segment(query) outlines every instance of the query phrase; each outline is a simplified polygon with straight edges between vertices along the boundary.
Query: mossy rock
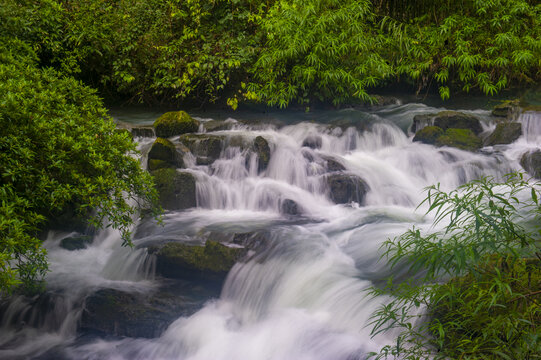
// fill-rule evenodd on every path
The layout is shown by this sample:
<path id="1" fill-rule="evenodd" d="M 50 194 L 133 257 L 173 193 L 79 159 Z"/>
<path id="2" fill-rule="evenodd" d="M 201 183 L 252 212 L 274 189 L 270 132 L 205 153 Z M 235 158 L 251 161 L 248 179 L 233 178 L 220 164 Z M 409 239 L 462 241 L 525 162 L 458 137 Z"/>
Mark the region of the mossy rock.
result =
<path id="1" fill-rule="evenodd" d="M 188 133 L 197 132 L 199 128 L 199 122 L 183 111 L 178 111 L 176 112 L 168 112 L 159 117 L 154 123 L 154 127 L 156 136 L 165 138 L 177 135 Z"/>
<path id="2" fill-rule="evenodd" d="M 148 167 L 150 171 L 155 170 L 159 168 L 166 167 L 163 163 L 154 161 L 158 160 L 166 163 L 170 165 L 169 167 L 184 167 L 182 155 L 176 148 L 174 144 L 170 141 L 164 138 L 157 138 L 153 144 L 150 151 L 148 155 Z"/>
<path id="3" fill-rule="evenodd" d="M 204 246 L 194 245 L 176 242 L 171 242 L 166 244 L 160 248 L 154 247 L 149 248 L 149 253 L 154 253 L 156 257 L 157 272 L 166 277 L 177 278 L 189 278 L 195 276 L 212 279 L 223 278 L 238 260 L 246 254 L 246 249 L 239 247 L 229 247 L 218 242 L 208 240 Z"/>
<path id="4" fill-rule="evenodd" d="M 459 112 L 453 111 L 444 111 L 437 114 L 434 119 L 434 126 L 437 126 L 445 130 L 452 128 L 457 129 L 468 129 L 472 131 L 476 135 L 480 134 L 483 130 L 479 119 L 475 116 Z"/>
<path id="5" fill-rule="evenodd" d="M 517 100 L 509 100 L 502 103 L 503 104 L 496 105 L 493 109 L 491 114 L 496 117 L 504 118 L 509 119 L 513 119 L 519 114 L 520 110 L 520 102 L 517 98 Z"/>
<path id="6" fill-rule="evenodd" d="M 422 128 L 416 133 L 413 139 L 414 142 L 420 142 L 432 145 L 436 144 L 437 139 L 444 134 L 444 130 L 442 128 L 435 126 L 427 126 Z"/>
<path id="7" fill-rule="evenodd" d="M 366 194 L 369 188 L 367 184 L 360 178 L 354 175 L 341 173 L 333 173 L 325 177 L 326 182 L 328 187 L 331 200 L 337 204 L 345 204 L 353 202 L 361 204 L 363 203 Z"/>
<path id="8" fill-rule="evenodd" d="M 446 146 L 458 148 L 464 150 L 471 151 L 475 151 L 481 148 L 482 144 L 481 139 L 477 136 L 469 129 L 456 129 L 452 128 L 446 130 L 444 134 L 437 138 L 436 143 L 437 146 Z"/>
<path id="9" fill-rule="evenodd" d="M 60 247 L 64 248 L 64 249 L 72 251 L 73 250 L 77 250 L 86 248 L 89 244 L 91 244 L 93 240 L 93 236 L 87 235 L 81 235 L 77 236 L 74 236 L 62 239 L 60 243 Z"/>
<path id="10" fill-rule="evenodd" d="M 520 162 L 521 166 L 532 176 L 537 179 L 541 179 L 541 150 L 531 151 L 526 153 L 521 156 Z"/>
<path id="11" fill-rule="evenodd" d="M 211 162 L 219 158 L 223 147 L 225 142 L 225 137 L 223 136 L 206 134 L 184 134 L 179 138 L 180 142 L 186 146 L 194 156 L 199 157 L 208 158 Z"/>
<path id="12" fill-rule="evenodd" d="M 149 171 L 152 171 L 165 168 L 174 168 L 176 167 L 172 164 L 166 161 L 157 159 L 148 159 L 148 167 Z"/>
<path id="13" fill-rule="evenodd" d="M 160 336 L 174 320 L 181 316 L 189 316 L 199 309 L 204 303 L 204 299 L 192 299 L 190 294 L 176 294 L 165 291 L 159 291 L 155 293 L 131 293 L 114 289 L 102 289 L 87 297 L 81 320 L 81 326 L 82 330 L 88 330 L 114 336 L 153 338 Z M 196 289 L 185 289 L 189 291 Z"/>
<path id="14" fill-rule="evenodd" d="M 163 208 L 167 210 L 178 210 L 196 207 L 196 181 L 193 175 L 189 173 L 181 172 L 171 168 L 163 168 L 153 171 L 151 174 L 153 175 L 156 188 L 159 194 L 160 203 Z"/>
<path id="15" fill-rule="evenodd" d="M 270 161 L 271 153 L 269 145 L 266 139 L 261 136 L 257 136 L 254 141 L 253 146 L 253 151 L 257 154 L 258 158 L 258 171 L 261 172 L 267 168 Z"/>
<path id="16" fill-rule="evenodd" d="M 491 146 L 499 144 L 509 144 L 517 140 L 522 134 L 522 124 L 514 122 L 501 122 L 503 123 L 498 123 L 495 129 L 489 137 L 485 141 L 485 146 Z"/>

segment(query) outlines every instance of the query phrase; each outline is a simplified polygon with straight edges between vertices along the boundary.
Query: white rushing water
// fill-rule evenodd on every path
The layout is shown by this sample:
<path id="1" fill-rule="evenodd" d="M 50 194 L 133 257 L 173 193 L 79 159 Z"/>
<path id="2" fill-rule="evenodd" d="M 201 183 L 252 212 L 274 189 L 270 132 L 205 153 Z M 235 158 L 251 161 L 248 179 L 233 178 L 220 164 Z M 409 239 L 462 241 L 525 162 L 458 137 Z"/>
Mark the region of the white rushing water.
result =
<path id="1" fill-rule="evenodd" d="M 228 119 L 239 126 L 213 133 L 227 138 L 242 137 L 247 143 L 260 135 L 268 141 L 271 149 L 271 160 L 265 171 L 259 173 L 257 160 L 250 151 L 232 146 L 222 150 L 220 158 L 210 165 L 196 165 L 195 158 L 186 155 L 185 161 L 197 181 L 197 208 L 188 211 L 168 212 L 164 217 L 164 227 L 141 224 L 135 250 L 120 247 L 119 234 L 109 228 L 97 234 L 92 245 L 83 250 L 69 251 L 60 247 L 60 241 L 70 234 L 50 234 L 45 244 L 49 254 L 51 272 L 47 275 L 48 297 L 11 299 L 3 308 L 0 326 L 0 358 L 93 359 L 288 360 L 359 359 L 393 341 L 393 333 L 371 338 L 368 318 L 386 298 L 368 298 L 365 290 L 390 274 L 390 269 L 380 258 L 379 247 L 384 241 L 400 234 L 412 226 L 429 227 L 432 220 L 424 215 L 424 208 L 414 210 L 424 197 L 424 187 L 439 183 L 443 190 L 451 190 L 468 181 L 489 175 L 497 178 L 520 167 L 518 161 L 523 153 L 541 146 L 541 115 L 534 112 L 521 114 L 524 135 L 513 144 L 486 148 L 476 153 L 415 143 L 407 132 L 414 115 L 439 111 L 419 104 L 388 106 L 371 114 L 351 109 L 315 116 L 313 121 L 288 121 L 289 125 L 279 128 L 269 125 L 249 126 Z M 265 248 L 247 261 L 236 264 L 227 276 L 220 295 L 208 301 L 192 315 L 176 318 L 158 338 L 81 337 L 77 332 L 86 297 L 98 290 L 108 288 L 137 293 L 153 293 L 164 281 L 154 275 L 154 263 L 144 247 L 145 242 L 167 239 L 200 243 L 209 232 L 247 232 L 266 229 L 269 239 Z M 362 204 L 336 205 L 331 200 L 325 175 L 331 162 L 340 164 L 346 173 L 361 178 L 369 189 Z M 325 122 L 343 119 L 369 124 L 365 131 L 329 126 Z M 286 199 L 298 204 L 301 215 L 284 215 L 280 209 Z M 319 139 L 320 147 L 315 149 L 302 145 L 307 137 Z M 486 129 L 492 128 L 487 111 L 472 112 L 486 121 Z M 148 149 L 152 140 L 139 139 L 143 150 Z"/>

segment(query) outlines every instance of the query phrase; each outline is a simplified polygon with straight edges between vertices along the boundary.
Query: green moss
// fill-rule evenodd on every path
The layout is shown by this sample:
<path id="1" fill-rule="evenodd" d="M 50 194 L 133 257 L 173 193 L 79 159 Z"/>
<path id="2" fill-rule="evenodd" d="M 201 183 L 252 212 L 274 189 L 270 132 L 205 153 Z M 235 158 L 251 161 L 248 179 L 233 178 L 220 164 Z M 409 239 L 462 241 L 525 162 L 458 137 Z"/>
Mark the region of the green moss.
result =
<path id="1" fill-rule="evenodd" d="M 154 123 L 155 132 L 158 137 L 169 137 L 198 131 L 199 126 L 199 122 L 195 120 L 189 115 L 183 111 L 179 111 L 177 112 L 168 112 L 159 117 Z"/>
<path id="2" fill-rule="evenodd" d="M 474 151 L 478 150 L 482 145 L 481 140 L 469 129 L 457 129 L 451 128 L 447 129 L 443 135 L 437 138 L 436 145 L 441 146 L 446 146 L 455 147 L 463 150 Z"/>
<path id="3" fill-rule="evenodd" d="M 155 159 L 149 159 L 148 162 L 148 168 L 151 172 L 152 171 L 164 168 L 175 168 L 173 167 L 175 166 L 170 163 L 163 160 Z"/>
<path id="4" fill-rule="evenodd" d="M 152 146 L 148 156 L 148 167 L 150 171 L 155 170 L 159 168 L 166 167 L 161 163 L 156 162 L 155 160 L 159 160 L 168 163 L 170 166 L 167 167 L 183 167 L 182 155 L 178 153 L 174 144 L 168 140 L 164 138 L 157 138 Z"/>
<path id="5" fill-rule="evenodd" d="M 442 128 L 435 126 L 426 126 L 420 130 L 416 133 L 413 139 L 413 141 L 420 142 L 427 144 L 432 144 L 432 145 L 436 143 L 437 138 L 438 138 L 445 133 L 444 132 Z"/>
<path id="6" fill-rule="evenodd" d="M 173 242 L 167 244 L 158 251 L 158 259 L 164 261 L 170 266 L 175 266 L 177 270 L 182 269 L 194 271 L 210 272 L 215 273 L 227 273 L 236 262 L 246 251 L 242 248 L 233 248 L 214 241 L 207 241 L 204 247 Z"/>
<path id="7" fill-rule="evenodd" d="M 196 206 L 196 196 L 195 179 L 192 174 L 178 171 L 172 168 L 163 168 L 153 171 L 152 173 L 157 191 L 158 191 L 160 203 L 163 208 L 169 210 L 175 210 L 191 208 Z"/>

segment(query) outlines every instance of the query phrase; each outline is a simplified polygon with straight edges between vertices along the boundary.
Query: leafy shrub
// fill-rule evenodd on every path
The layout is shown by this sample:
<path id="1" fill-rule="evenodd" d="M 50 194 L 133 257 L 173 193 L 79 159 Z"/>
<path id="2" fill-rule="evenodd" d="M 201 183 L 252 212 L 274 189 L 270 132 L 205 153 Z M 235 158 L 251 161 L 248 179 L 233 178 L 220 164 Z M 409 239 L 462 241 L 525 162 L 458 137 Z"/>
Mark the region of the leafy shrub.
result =
<path id="1" fill-rule="evenodd" d="M 331 2 L 320 0 L 301 1 L 295 0 L 287 1 L 283 0 L 275 3 L 261 23 L 262 31 L 266 34 L 267 42 L 253 69 L 254 81 L 249 88 L 261 100 L 270 105 L 285 107 L 292 102 L 306 104 L 312 100 L 331 101 L 337 105 L 353 99 L 370 100 L 367 89 L 377 84 L 391 73 L 390 67 L 378 52 L 378 38 L 370 25 L 373 18 L 370 0 L 343 0 Z"/>
<path id="2" fill-rule="evenodd" d="M 540 224 L 541 206 L 539 202 L 540 184 L 527 182 L 521 176 L 513 175 L 501 184 L 489 179 L 482 179 L 465 185 L 447 194 L 436 187 L 428 188 L 429 213 L 435 213 L 435 225 L 445 221 L 449 222 L 445 229 L 426 234 L 415 228 L 384 245 L 385 255 L 393 266 L 406 265 L 415 279 L 398 283 L 389 282 L 384 289 L 373 289 L 374 294 L 391 294 L 395 299 L 375 312 L 373 319 L 373 333 L 379 333 L 393 328 L 402 330 L 395 345 L 384 347 L 379 354 L 372 354 L 378 358 L 391 357 L 409 359 L 434 358 L 501 359 L 537 359 L 541 351 L 541 305 L 541 275 Z"/>
<path id="3" fill-rule="evenodd" d="M 46 253 L 38 237 L 39 232 L 47 226 L 47 221 L 58 215 L 67 208 L 74 208 L 78 214 L 86 214 L 93 210 L 98 210 L 92 221 L 95 226 L 101 226 L 105 220 L 113 227 L 120 229 L 125 244 L 131 244 L 129 227 L 133 222 L 132 218 L 140 206 L 149 206 L 156 210 L 157 193 L 153 188 L 150 176 L 143 171 L 134 157 L 135 146 L 128 133 L 115 131 L 115 124 L 107 114 L 95 92 L 72 78 L 66 78 L 51 69 L 38 69 L 32 60 L 37 57 L 12 55 L 12 46 L 7 48 L 0 44 L 0 159 L 0 293 L 9 291 L 19 284 L 33 286 L 47 271 Z M 17 44 L 33 53 L 24 43 L 14 39 L 8 39 L 1 44 Z"/>

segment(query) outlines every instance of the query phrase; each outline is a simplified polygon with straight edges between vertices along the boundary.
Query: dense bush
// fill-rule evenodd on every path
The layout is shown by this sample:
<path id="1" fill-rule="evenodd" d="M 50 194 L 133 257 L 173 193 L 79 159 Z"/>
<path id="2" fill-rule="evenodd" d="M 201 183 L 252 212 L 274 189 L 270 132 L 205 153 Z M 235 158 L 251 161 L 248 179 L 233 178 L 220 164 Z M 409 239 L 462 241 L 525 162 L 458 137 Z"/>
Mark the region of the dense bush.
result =
<path id="1" fill-rule="evenodd" d="M 40 69 L 35 66 L 33 52 L 25 43 L 15 39 L 4 38 L 0 49 L 0 270 L 0 294 L 11 291 L 16 285 L 34 286 L 47 270 L 46 254 L 38 237 L 39 232 L 47 227 L 47 221 L 54 218 L 68 208 L 81 216 L 96 210 L 92 223 L 99 227 L 104 221 L 121 231 L 124 242 L 130 244 L 129 229 L 136 211 L 143 205 L 156 209 L 156 195 L 150 176 L 140 168 L 138 160 L 131 156 L 136 149 L 129 133 L 116 131 L 112 120 L 107 114 L 95 92 L 72 78 L 67 78 L 51 69 Z"/>
<path id="2" fill-rule="evenodd" d="M 541 247 L 540 236 L 541 204 L 539 200 L 541 184 L 527 182 L 519 176 L 512 176 L 502 183 L 484 179 L 467 184 L 447 194 L 436 187 L 430 188 L 428 195 L 429 213 L 435 213 L 435 227 L 441 222 L 449 222 L 443 230 L 426 233 L 414 228 L 396 239 L 385 244 L 385 258 L 394 266 L 406 266 L 413 280 L 392 283 L 392 278 L 384 289 L 372 289 L 375 294 L 390 294 L 394 299 L 374 314 L 374 334 L 394 328 L 401 331 L 396 344 L 384 347 L 379 354 L 374 354 L 377 358 L 426 359 L 430 358 L 499 359 L 538 359 L 541 352 Z"/>
<path id="3" fill-rule="evenodd" d="M 267 42 L 253 69 L 255 82 L 249 87 L 262 100 L 271 105 L 287 106 L 291 102 L 305 104 L 314 99 L 339 104 L 352 99 L 370 100 L 367 89 L 385 79 L 392 71 L 386 60 L 381 57 L 378 50 L 380 43 L 373 26 L 374 18 L 369 0 L 349 0 L 331 1 L 317 0 L 303 1 L 278 1 L 262 21 L 262 31 L 266 34 Z"/>

